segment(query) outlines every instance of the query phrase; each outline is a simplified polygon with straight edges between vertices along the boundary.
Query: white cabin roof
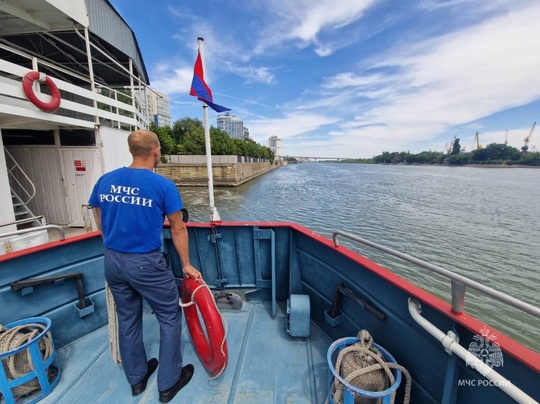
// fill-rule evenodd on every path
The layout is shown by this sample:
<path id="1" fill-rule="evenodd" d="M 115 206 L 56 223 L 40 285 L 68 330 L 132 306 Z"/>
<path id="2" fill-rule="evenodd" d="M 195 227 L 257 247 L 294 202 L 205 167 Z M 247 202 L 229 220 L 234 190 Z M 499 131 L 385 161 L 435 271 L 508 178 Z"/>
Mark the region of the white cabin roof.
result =
<path id="1" fill-rule="evenodd" d="M 130 58 L 133 62 L 134 74 L 144 83 L 149 84 L 148 74 L 134 33 L 108 0 L 0 0 L 0 43 L 76 71 L 85 72 L 87 63 L 86 46 L 81 37 L 83 27 L 89 29 L 91 42 L 100 48 L 128 70 Z M 106 56 L 94 50 L 92 56 L 94 63 L 94 75 L 99 82 L 109 85 L 129 85 L 130 81 L 128 76 L 117 69 L 109 67 L 110 61 Z M 0 59 L 9 58 L 13 62 L 28 68 L 33 68 L 27 61 L 15 58 L 0 48 Z M 84 84 L 73 82 L 78 85 Z"/>
<path id="2" fill-rule="evenodd" d="M 47 31 L 51 32 L 58 31 L 73 30 L 75 23 L 83 27 L 89 27 L 89 20 L 85 0 L 72 0 L 68 1 L 62 0 L 4 0 L 0 2 L 0 31 L 3 35 L 27 33 L 31 33 L 41 31 Z"/>

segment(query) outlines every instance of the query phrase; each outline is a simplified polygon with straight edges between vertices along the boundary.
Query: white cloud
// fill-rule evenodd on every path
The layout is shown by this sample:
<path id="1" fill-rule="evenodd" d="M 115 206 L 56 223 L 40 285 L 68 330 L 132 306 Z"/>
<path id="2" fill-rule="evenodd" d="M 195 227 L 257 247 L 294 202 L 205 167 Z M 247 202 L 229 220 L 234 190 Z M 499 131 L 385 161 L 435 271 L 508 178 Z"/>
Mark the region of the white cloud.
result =
<path id="1" fill-rule="evenodd" d="M 151 79 L 151 87 L 154 89 L 169 95 L 169 96 L 177 94 L 188 94 L 193 76 L 193 66 L 179 68 L 175 68 L 171 65 L 163 64 L 158 64 L 152 72 L 152 77 L 158 77 L 155 79 Z"/>
<path id="2" fill-rule="evenodd" d="M 436 136 L 446 132 L 450 141 L 454 134 L 451 130 L 454 125 L 468 133 L 456 133 L 468 146 L 474 135 L 473 123 L 493 114 L 540 99 L 540 3 L 536 0 L 425 0 L 410 8 L 379 0 L 300 0 L 296 2 L 276 0 L 268 2 L 242 2 L 227 6 L 227 16 L 213 12 L 212 19 L 192 13 L 197 7 L 175 9 L 178 28 L 170 33 L 184 53 L 173 54 L 170 58 L 181 62 L 174 64 L 170 62 L 150 66 L 152 88 L 175 96 L 175 101 L 188 94 L 196 52 L 196 34 L 205 37 L 206 78 L 212 89 L 212 77 L 223 93 L 216 98 L 230 107 L 222 97 L 234 99 L 237 105 L 233 112 L 242 118 L 257 141 L 265 145 L 269 136 L 277 135 L 284 139 L 284 150 L 319 150 L 349 157 L 378 155 L 384 150 L 425 150 L 426 145 L 442 149 L 445 142 Z M 506 127 L 487 133 L 480 125 L 482 144 L 503 140 Z M 305 77 L 291 78 L 298 64 L 317 59 L 324 61 L 320 65 L 313 61 L 313 69 L 306 72 Z M 515 146 L 520 148 L 529 121 L 510 129 L 509 144 L 516 137 L 520 138 Z M 241 9 L 254 18 L 241 20 L 249 29 L 240 29 L 230 24 L 232 15 Z M 292 83 L 291 89 L 279 87 L 283 82 Z M 226 86 L 227 80 L 237 86 L 238 91 Z M 261 84 L 272 85 L 261 92 Z M 244 87 L 238 77 L 245 79 Z M 314 57 L 312 51 L 322 58 Z"/>
<path id="3" fill-rule="evenodd" d="M 235 65 L 237 66 L 231 64 L 230 71 L 236 74 L 241 77 L 245 78 L 247 83 L 258 82 L 268 84 L 276 84 L 276 79 L 270 68 L 266 67 L 257 67 L 250 65 Z"/>
<path id="4" fill-rule="evenodd" d="M 373 0 L 359 0 L 355 1 L 345 0 L 320 0 L 318 1 L 304 1 L 299 5 L 295 2 L 286 1 L 287 7 L 286 12 L 293 17 L 291 20 L 294 24 L 288 36 L 291 38 L 297 38 L 306 42 L 313 42 L 319 33 L 326 29 L 338 29 L 348 25 L 362 16 L 365 10 L 371 6 L 374 2 Z"/>
<path id="5" fill-rule="evenodd" d="M 274 19 L 261 29 L 261 33 L 258 38 L 259 41 L 255 48 L 255 53 L 262 53 L 270 51 L 290 41 L 295 42 L 297 46 L 304 47 L 315 44 L 315 52 L 320 56 L 329 56 L 336 50 L 350 43 L 346 38 L 342 38 L 341 42 L 333 40 L 323 41 L 320 37 L 322 33 L 336 32 L 360 19 L 368 9 L 374 5 L 378 0 L 321 0 L 317 1 L 305 0 L 292 2 L 287 0 L 277 0 L 266 3 L 269 13 Z"/>
<path id="6" fill-rule="evenodd" d="M 366 74 L 346 72 L 326 79 L 322 88 L 340 90 L 351 88 L 361 90 L 372 87 L 379 92 L 379 97 L 360 111 L 354 122 L 344 120 L 345 132 L 358 142 L 363 142 L 366 138 L 395 139 L 395 145 L 430 138 L 442 132 L 452 125 L 462 125 L 508 108 L 526 104 L 540 98 L 540 43 L 537 39 L 540 35 L 540 5 L 536 4 L 486 21 L 465 30 L 398 49 L 393 49 L 385 56 L 367 66 L 372 70 L 380 70 L 386 73 Z"/>
<path id="7" fill-rule="evenodd" d="M 373 88 L 391 80 L 391 78 L 387 77 L 382 74 L 360 75 L 350 72 L 343 73 L 340 73 L 334 76 L 325 78 L 322 87 L 328 89 L 339 89 L 351 87 L 355 87 L 358 91 L 359 88 Z"/>
<path id="8" fill-rule="evenodd" d="M 251 133 L 255 136 L 257 141 L 267 143 L 269 136 L 277 136 L 283 139 L 290 139 L 299 135 L 304 134 L 317 129 L 325 125 L 331 125 L 336 123 L 339 118 L 332 116 L 323 116 L 325 115 L 297 112 L 287 113 L 282 117 L 275 119 L 255 119 L 244 122 L 249 128 Z"/>

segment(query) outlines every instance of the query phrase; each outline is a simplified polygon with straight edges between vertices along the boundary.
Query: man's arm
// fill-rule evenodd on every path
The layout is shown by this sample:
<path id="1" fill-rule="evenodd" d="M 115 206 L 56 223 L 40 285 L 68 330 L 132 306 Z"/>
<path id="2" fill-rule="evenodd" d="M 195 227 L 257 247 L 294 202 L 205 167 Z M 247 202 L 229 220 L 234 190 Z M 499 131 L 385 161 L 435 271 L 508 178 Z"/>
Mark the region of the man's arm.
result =
<path id="1" fill-rule="evenodd" d="M 189 257 L 189 245 L 187 228 L 186 228 L 182 219 L 182 214 L 180 210 L 167 216 L 170 224 L 172 240 L 175 247 L 180 257 L 184 274 L 189 277 L 196 278 L 202 278 L 201 273 L 196 268 L 191 265 Z"/>

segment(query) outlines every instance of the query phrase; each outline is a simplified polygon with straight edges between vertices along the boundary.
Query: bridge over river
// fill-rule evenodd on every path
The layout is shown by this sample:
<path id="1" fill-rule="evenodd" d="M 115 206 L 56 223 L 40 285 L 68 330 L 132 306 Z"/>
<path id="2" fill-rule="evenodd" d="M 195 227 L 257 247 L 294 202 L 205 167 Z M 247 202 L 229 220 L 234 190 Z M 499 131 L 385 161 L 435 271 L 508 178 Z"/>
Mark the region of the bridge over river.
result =
<path id="1" fill-rule="evenodd" d="M 292 158 L 297 160 L 300 162 L 310 162 L 329 161 L 333 161 L 350 160 L 354 158 L 340 157 L 326 157 L 304 156 L 285 156 L 285 158 Z"/>

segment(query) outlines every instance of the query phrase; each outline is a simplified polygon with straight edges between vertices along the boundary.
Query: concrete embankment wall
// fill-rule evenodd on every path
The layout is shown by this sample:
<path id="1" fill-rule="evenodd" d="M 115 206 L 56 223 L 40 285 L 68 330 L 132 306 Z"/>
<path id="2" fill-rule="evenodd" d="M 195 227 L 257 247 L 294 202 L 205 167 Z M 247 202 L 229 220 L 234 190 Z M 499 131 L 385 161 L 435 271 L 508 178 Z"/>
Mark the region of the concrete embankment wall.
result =
<path id="1" fill-rule="evenodd" d="M 271 164 L 267 161 L 253 162 L 238 162 L 237 156 L 212 156 L 212 167 L 213 181 L 215 186 L 237 186 L 272 170 L 279 167 L 279 165 Z M 182 159 L 170 159 L 183 162 L 177 162 L 161 163 L 156 169 L 157 173 L 171 179 L 177 186 L 208 186 L 208 175 L 206 163 L 206 156 L 170 156 Z"/>

